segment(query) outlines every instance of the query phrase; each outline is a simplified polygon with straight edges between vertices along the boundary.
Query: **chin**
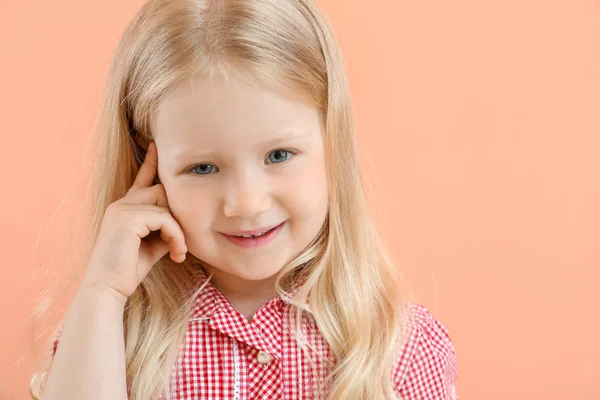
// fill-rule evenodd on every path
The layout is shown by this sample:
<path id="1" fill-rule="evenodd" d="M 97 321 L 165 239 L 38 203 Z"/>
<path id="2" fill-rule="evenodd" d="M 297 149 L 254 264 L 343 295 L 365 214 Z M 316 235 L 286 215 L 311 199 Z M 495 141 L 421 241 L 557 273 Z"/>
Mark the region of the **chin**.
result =
<path id="1" fill-rule="evenodd" d="M 281 268 L 276 270 L 253 270 L 245 269 L 241 271 L 235 270 L 229 273 L 243 279 L 251 281 L 259 281 L 268 279 L 274 277 L 278 274 Z"/>
<path id="2" fill-rule="evenodd" d="M 270 278 L 274 278 L 282 269 L 286 263 L 278 262 L 276 266 L 271 263 L 265 269 L 265 263 L 256 260 L 253 262 L 247 262 L 236 260 L 220 260 L 217 258 L 210 259 L 209 257 L 204 258 L 196 257 L 200 262 L 206 266 L 206 270 L 210 273 L 210 269 L 214 269 L 222 273 L 246 280 L 251 281 L 257 281 L 266 280 Z M 219 265 L 222 267 L 217 267 L 214 265 Z M 206 261 L 211 260 L 212 262 Z"/>

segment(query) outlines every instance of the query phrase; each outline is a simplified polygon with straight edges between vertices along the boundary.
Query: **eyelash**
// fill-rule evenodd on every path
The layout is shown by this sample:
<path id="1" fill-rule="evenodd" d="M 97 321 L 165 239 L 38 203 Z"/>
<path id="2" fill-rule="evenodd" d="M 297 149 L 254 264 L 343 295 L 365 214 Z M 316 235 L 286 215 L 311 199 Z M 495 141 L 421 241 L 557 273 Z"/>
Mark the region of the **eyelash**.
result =
<path id="1" fill-rule="evenodd" d="M 269 155 L 276 152 L 280 151 L 290 153 L 291 155 L 285 160 L 280 162 L 272 163 L 270 164 L 281 164 L 285 163 L 290 160 L 293 156 L 297 155 L 297 152 L 293 150 L 289 149 L 277 149 L 270 152 Z M 193 166 L 186 170 L 186 173 L 192 173 L 194 169 L 195 169 L 199 166 L 204 165 L 211 165 L 212 167 L 212 164 L 205 163 L 201 163 Z M 206 175 L 210 175 L 210 173 L 205 173 L 207 174 L 194 174 L 201 176 Z"/>

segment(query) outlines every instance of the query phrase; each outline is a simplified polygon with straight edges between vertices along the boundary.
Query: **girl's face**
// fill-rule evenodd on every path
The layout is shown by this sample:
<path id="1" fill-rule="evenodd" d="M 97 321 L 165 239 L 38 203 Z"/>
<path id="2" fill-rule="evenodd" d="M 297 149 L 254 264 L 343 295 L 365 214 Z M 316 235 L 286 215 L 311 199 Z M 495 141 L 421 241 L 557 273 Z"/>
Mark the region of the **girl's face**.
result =
<path id="1" fill-rule="evenodd" d="M 328 193 L 323 141 L 324 127 L 318 109 L 289 93 L 278 93 L 262 88 L 217 80 L 213 83 L 196 81 L 176 88 L 158 109 L 152 128 L 158 152 L 158 175 L 166 191 L 171 212 L 183 230 L 188 251 L 211 267 L 240 279 L 256 281 L 272 277 L 287 263 L 300 253 L 316 236 L 324 223 L 328 208 Z M 231 241 L 224 234 L 270 227 L 285 223 L 265 246 L 245 247 Z"/>

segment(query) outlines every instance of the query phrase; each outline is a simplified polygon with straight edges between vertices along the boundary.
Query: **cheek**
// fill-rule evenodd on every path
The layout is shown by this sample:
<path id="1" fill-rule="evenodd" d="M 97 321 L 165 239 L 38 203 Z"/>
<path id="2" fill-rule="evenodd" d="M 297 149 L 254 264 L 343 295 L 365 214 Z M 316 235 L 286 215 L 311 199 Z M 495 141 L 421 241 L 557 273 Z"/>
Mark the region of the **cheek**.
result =
<path id="1" fill-rule="evenodd" d="M 174 218 L 180 225 L 185 232 L 197 231 L 205 227 L 209 227 L 212 219 L 214 204 L 214 197 L 209 195 L 206 191 L 200 190 L 189 186 L 187 187 L 173 187 L 167 189 L 167 193 L 170 210 Z"/>
<path id="2" fill-rule="evenodd" d="M 295 214 L 290 216 L 307 220 L 322 219 L 328 207 L 328 186 L 324 168 L 315 161 L 301 171 L 294 175 L 293 179 L 289 179 L 286 190 L 286 196 L 288 200 L 288 206 L 292 214 Z"/>

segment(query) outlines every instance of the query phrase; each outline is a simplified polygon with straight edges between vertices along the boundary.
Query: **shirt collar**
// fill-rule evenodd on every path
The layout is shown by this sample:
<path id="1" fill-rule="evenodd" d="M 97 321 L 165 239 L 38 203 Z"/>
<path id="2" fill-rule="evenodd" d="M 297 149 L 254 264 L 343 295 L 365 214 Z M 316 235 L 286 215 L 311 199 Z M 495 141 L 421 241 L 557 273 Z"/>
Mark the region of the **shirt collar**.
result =
<path id="1" fill-rule="evenodd" d="M 222 292 L 215 287 L 208 279 L 208 275 L 203 269 L 199 269 L 197 288 L 203 288 L 195 295 L 191 320 L 196 320 L 239 341 L 244 342 L 253 347 L 272 354 L 279 359 L 281 355 L 281 347 L 282 321 L 284 307 L 291 305 L 291 300 L 305 281 L 305 276 L 300 273 L 291 286 L 283 295 L 279 295 L 270 300 L 257 310 L 251 322 L 247 321 L 245 317 L 237 310 L 233 306 Z M 306 306 L 308 310 L 308 300 Z"/>
<path id="2" fill-rule="evenodd" d="M 195 295 L 193 310 L 193 318 L 206 320 L 210 318 L 213 313 L 220 307 L 229 302 L 222 292 L 213 285 L 208 279 L 208 275 L 204 270 L 199 268 L 196 288 L 204 287 Z M 299 274 L 292 285 L 290 289 L 286 291 L 283 295 L 278 295 L 263 306 L 271 306 L 276 304 L 281 305 L 286 304 L 291 305 L 293 297 L 305 282 L 306 278 L 303 274 Z M 307 300 L 306 305 L 307 309 L 309 309 Z"/>

